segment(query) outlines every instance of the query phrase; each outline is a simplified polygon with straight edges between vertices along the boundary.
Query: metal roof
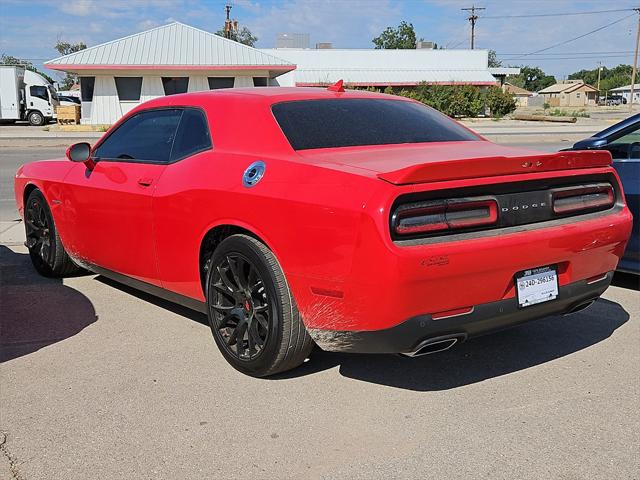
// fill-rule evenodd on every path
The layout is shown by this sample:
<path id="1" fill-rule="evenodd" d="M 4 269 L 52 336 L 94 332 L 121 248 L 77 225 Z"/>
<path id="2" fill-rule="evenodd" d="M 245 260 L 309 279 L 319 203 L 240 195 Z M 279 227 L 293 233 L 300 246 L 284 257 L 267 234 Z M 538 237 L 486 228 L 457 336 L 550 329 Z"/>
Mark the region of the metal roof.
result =
<path id="1" fill-rule="evenodd" d="M 294 85 L 303 86 L 324 85 L 343 79 L 346 84 L 355 86 L 386 85 L 398 86 L 415 85 L 420 83 L 494 85 L 495 79 L 488 70 L 488 54 L 486 50 L 441 50 L 419 49 L 394 50 L 372 49 L 260 49 L 265 53 L 283 58 L 297 65 L 296 70 L 286 75 L 295 77 Z"/>
<path id="2" fill-rule="evenodd" d="M 626 92 L 631 90 L 631 84 L 628 85 L 619 87 L 618 88 L 610 89 L 611 92 Z M 634 92 L 640 92 L 640 84 L 634 84 Z"/>
<path id="3" fill-rule="evenodd" d="M 178 22 L 169 24 L 95 46 L 45 62 L 47 68 L 58 70 L 131 69 L 137 68 L 170 69 L 220 69 L 241 68 L 254 70 L 263 69 L 289 71 L 297 68 L 292 63 L 254 48 Z"/>
<path id="4" fill-rule="evenodd" d="M 581 88 L 591 89 L 593 91 L 597 91 L 596 88 L 581 81 L 571 81 L 562 83 L 564 82 L 557 83 L 543 89 L 538 92 L 540 94 L 566 93 L 570 93 Z"/>

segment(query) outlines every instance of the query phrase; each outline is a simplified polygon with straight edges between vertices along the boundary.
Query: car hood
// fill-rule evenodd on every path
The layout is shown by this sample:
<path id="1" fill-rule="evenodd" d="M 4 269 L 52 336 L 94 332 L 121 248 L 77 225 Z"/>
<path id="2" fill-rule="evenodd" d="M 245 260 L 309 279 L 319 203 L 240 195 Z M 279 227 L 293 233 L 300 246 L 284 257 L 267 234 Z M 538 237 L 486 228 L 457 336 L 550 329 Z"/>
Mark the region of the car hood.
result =
<path id="1" fill-rule="evenodd" d="M 498 145 L 488 141 L 451 142 L 353 147 L 298 151 L 299 155 L 306 161 L 317 165 L 375 176 L 390 183 L 401 185 L 406 184 L 533 172 L 611 165 L 611 155 L 605 151 L 579 151 L 548 153 L 532 150 Z"/>

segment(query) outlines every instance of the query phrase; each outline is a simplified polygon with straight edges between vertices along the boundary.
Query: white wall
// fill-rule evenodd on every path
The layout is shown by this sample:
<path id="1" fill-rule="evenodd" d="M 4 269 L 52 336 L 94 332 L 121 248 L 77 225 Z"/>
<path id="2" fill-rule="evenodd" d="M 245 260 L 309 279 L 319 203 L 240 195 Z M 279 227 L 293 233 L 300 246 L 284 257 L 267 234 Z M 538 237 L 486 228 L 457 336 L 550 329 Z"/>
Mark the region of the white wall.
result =
<path id="1" fill-rule="evenodd" d="M 141 103 L 164 95 L 161 76 L 149 75 L 144 75 L 141 90 L 140 102 L 130 101 L 123 102 L 119 100 L 113 75 L 95 75 L 93 102 L 83 102 L 83 116 L 82 123 L 97 125 L 114 123 L 122 116 Z M 191 75 L 189 81 L 188 92 L 209 91 L 208 75 Z M 235 76 L 234 87 L 253 87 L 253 76 Z M 124 72 L 116 76 L 127 76 Z"/>

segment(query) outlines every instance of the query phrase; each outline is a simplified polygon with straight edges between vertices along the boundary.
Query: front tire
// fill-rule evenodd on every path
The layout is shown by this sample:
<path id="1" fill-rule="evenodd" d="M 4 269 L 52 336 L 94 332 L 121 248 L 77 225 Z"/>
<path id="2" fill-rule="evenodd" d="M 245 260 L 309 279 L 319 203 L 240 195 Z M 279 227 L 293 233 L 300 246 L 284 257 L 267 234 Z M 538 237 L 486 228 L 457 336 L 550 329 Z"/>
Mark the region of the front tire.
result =
<path id="1" fill-rule="evenodd" d="M 313 343 L 305 328 L 279 263 L 273 254 L 263 243 L 247 235 L 232 235 L 221 242 L 212 255 L 208 264 L 207 287 L 207 305 L 209 321 L 215 341 L 226 360 L 239 371 L 255 377 L 265 377 L 297 367 L 307 358 L 313 347 Z"/>
<path id="2" fill-rule="evenodd" d="M 33 111 L 28 114 L 27 120 L 28 119 L 30 125 L 35 126 L 41 126 L 45 124 L 45 118 L 41 112 L 37 111 Z"/>
<path id="3" fill-rule="evenodd" d="M 29 194 L 25 207 L 25 226 L 26 240 L 25 244 L 29 250 L 29 254 L 35 269 L 42 275 L 48 277 L 62 277 L 80 272 L 81 270 L 71 259 L 67 254 L 63 246 L 55 226 L 54 220 L 45 198 L 41 191 L 36 189 Z"/>

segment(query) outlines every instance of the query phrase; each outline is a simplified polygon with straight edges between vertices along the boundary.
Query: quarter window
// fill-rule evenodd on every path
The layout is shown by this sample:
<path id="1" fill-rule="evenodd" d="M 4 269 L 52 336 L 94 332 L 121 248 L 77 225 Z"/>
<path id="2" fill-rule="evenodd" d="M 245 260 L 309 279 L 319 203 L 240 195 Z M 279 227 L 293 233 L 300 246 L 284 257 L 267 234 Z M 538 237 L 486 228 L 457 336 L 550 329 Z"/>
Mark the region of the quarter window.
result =
<path id="1" fill-rule="evenodd" d="M 120 101 L 139 101 L 141 95 L 142 77 L 115 77 L 116 88 L 118 95 Z"/>
<path id="2" fill-rule="evenodd" d="M 127 120 L 112 133 L 96 150 L 95 155 L 99 160 L 142 161 L 164 163 L 169 163 L 177 128 L 183 111 L 179 109 L 167 109 L 142 112 Z"/>
<path id="3" fill-rule="evenodd" d="M 162 81 L 165 95 L 170 95 L 184 93 L 188 92 L 189 77 L 162 77 Z"/>
<path id="4" fill-rule="evenodd" d="M 182 116 L 178 129 L 171 156 L 171 161 L 175 161 L 191 155 L 212 148 L 209 129 L 203 111 L 196 109 L 185 109 Z"/>

